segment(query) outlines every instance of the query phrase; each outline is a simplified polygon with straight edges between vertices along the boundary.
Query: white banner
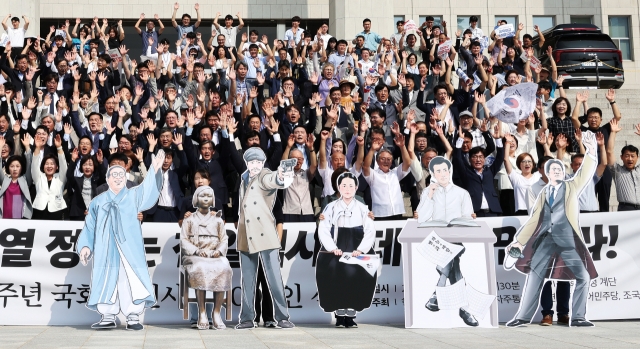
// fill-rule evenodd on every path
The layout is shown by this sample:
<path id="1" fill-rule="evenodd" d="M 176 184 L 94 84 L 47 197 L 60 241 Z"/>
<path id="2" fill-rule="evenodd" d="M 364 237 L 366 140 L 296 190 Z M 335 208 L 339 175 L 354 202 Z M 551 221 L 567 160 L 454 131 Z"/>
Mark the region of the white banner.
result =
<path id="1" fill-rule="evenodd" d="M 89 325 L 98 320 L 100 315 L 84 307 L 89 294 L 90 268 L 81 265 L 75 252 L 75 240 L 83 227 L 83 222 L 20 220 L 2 220 L 3 226 L 0 232 L 0 325 Z M 598 278 L 592 280 L 589 292 L 587 317 L 592 320 L 637 318 L 640 311 L 640 250 L 640 227 L 636 222 L 635 212 L 613 212 L 580 215 L 580 224 L 598 273 Z M 333 315 L 324 313 L 318 305 L 314 263 L 320 244 L 314 238 L 315 224 L 311 223 L 286 224 L 280 256 L 291 319 L 294 323 L 329 323 Z M 178 277 L 179 229 L 177 224 L 144 223 L 142 226 L 150 274 L 156 290 L 157 306 L 144 312 L 143 324 L 187 324 L 178 308 Z M 364 323 L 400 323 L 404 321 L 403 289 L 401 262 L 401 247 L 396 238 L 404 225 L 404 221 L 386 222 L 378 221 L 376 225 L 376 238 L 375 249 L 383 265 L 372 306 L 357 316 Z M 503 322 L 511 319 L 517 310 L 525 278 L 520 272 L 503 270 L 504 250 L 526 217 L 483 218 L 498 237 L 495 250 L 499 313 L 499 321 Z M 236 235 L 232 224 L 226 224 L 230 245 L 228 257 L 234 272 L 233 281 L 234 292 L 233 323 L 237 323 L 240 297 L 240 283 L 239 256 L 235 249 Z"/>
<path id="2" fill-rule="evenodd" d="M 490 111 L 491 115 L 506 123 L 517 123 L 522 119 L 528 118 L 530 113 L 535 110 L 536 100 L 537 84 L 533 83 L 521 83 L 501 90 L 497 95 L 492 98 L 487 102 L 487 106 Z"/>
<path id="3" fill-rule="evenodd" d="M 99 314 L 84 307 L 89 295 L 90 266 L 82 266 L 75 251 L 75 242 L 84 222 L 23 220 L 2 220 L 3 227 L 0 231 L 0 315 L 0 325 L 89 325 L 99 320 Z M 285 224 L 283 239 L 283 248 L 280 252 L 282 273 L 291 319 L 295 323 L 329 323 L 334 315 L 324 313 L 318 304 L 315 277 L 315 261 L 320 245 L 314 238 L 316 223 Z M 178 307 L 178 284 L 179 228 L 177 224 L 143 223 L 142 228 L 150 275 L 156 291 L 157 304 L 154 308 L 146 310 L 140 321 L 147 324 L 188 324 Z M 396 238 L 404 226 L 403 222 L 376 222 L 376 241 L 374 248 L 383 265 L 371 307 L 357 316 L 364 323 L 400 323 L 404 321 L 403 287 L 401 263 L 401 247 Z M 226 224 L 230 247 L 227 256 L 233 270 L 233 314 L 232 323 L 237 323 L 241 297 L 239 255 L 235 248 L 236 236 L 233 224 Z"/>

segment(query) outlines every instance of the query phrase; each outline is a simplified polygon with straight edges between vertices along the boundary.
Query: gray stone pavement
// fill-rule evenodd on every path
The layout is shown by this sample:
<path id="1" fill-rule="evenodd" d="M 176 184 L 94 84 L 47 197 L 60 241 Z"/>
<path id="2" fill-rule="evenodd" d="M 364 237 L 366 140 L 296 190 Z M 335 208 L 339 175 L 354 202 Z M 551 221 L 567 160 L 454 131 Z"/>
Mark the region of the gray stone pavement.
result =
<path id="1" fill-rule="evenodd" d="M 144 331 L 137 332 L 125 331 L 122 326 L 117 330 L 95 331 L 85 327 L 23 326 L 0 326 L 0 348 L 190 348 L 278 348 L 301 347 L 306 349 L 327 348 L 461 348 L 469 349 L 488 348 L 640 348 L 640 321 L 607 321 L 596 323 L 596 328 L 571 328 L 560 326 L 542 327 L 536 324 L 516 329 L 508 329 L 501 325 L 499 329 L 404 329 L 402 325 L 362 325 L 357 329 L 336 329 L 326 325 L 311 325 L 301 324 L 293 330 L 260 329 L 237 331 L 232 329 L 200 331 L 182 326 L 146 326 Z"/>

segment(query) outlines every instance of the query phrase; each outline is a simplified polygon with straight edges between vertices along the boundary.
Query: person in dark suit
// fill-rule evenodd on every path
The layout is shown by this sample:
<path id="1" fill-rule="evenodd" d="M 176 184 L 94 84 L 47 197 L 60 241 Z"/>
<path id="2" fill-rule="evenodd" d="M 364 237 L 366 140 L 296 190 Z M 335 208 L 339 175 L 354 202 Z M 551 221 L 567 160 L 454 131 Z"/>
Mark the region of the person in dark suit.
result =
<path id="1" fill-rule="evenodd" d="M 496 158 L 490 166 L 485 164 L 485 160 L 486 154 L 484 149 L 480 147 L 474 147 L 469 152 L 469 158 L 470 164 L 466 163 L 462 154 L 463 132 L 461 126 L 459 129 L 459 137 L 455 145 L 453 153 L 453 158 L 454 172 L 459 172 L 460 174 L 463 186 L 469 193 L 471 197 L 476 217 L 490 217 L 500 215 L 502 212 L 496 191 L 493 182 L 495 175 L 500 169 L 504 160 L 504 151 L 500 130 L 496 130 L 493 135 L 494 140 L 497 150 Z"/>
<path id="2" fill-rule="evenodd" d="M 460 120 L 459 115 L 461 111 L 466 110 L 469 106 L 469 93 L 463 89 L 458 89 L 450 95 L 445 85 L 439 84 L 434 87 L 434 94 L 435 100 L 433 104 L 428 104 L 424 103 L 424 90 L 427 86 L 422 83 L 417 98 L 416 107 L 426 114 L 428 116 L 432 115 L 434 107 L 440 115 L 444 108 L 448 108 L 448 110 L 442 121 L 447 122 L 449 117 L 453 119 L 454 126 L 460 125 Z M 448 106 L 447 102 L 450 97 L 453 103 Z"/>
<path id="3" fill-rule="evenodd" d="M 98 164 L 94 157 L 88 156 L 83 156 L 80 160 L 80 169 L 83 175 L 82 177 L 74 177 L 75 166 L 69 166 L 67 170 L 67 194 L 70 198 L 69 216 L 71 220 L 78 221 L 83 221 L 90 202 L 97 195 L 97 187 L 107 182 L 105 181 L 106 172 L 104 167 Z M 73 164 L 77 159 L 77 152 L 73 151 L 71 159 Z"/>
<path id="4" fill-rule="evenodd" d="M 52 75 L 56 75 L 58 78 L 58 86 L 57 90 L 64 91 L 64 95 L 68 98 L 74 89 L 74 85 L 75 81 L 69 68 L 68 61 L 64 58 L 56 58 L 53 63 L 47 62 L 46 68 L 42 75 L 46 77 Z M 51 64 L 55 64 L 56 71 L 54 71 Z"/>
<path id="5" fill-rule="evenodd" d="M 538 307 L 541 290 L 547 278 L 559 280 L 575 280 L 576 285 L 573 293 L 570 326 L 583 327 L 595 326 L 586 319 L 586 305 L 589 294 L 589 282 L 598 276 L 590 253 L 586 246 L 579 223 L 579 196 L 594 175 L 597 165 L 597 143 L 593 132 L 584 132 L 583 141 L 586 151 L 582 164 L 572 179 L 564 180 L 565 176 L 564 164 L 560 160 L 552 159 L 545 163 L 545 173 L 549 181 L 539 194 L 530 217 L 521 227 L 514 237 L 514 241 L 506 248 L 505 268 L 512 267 L 527 275 L 518 312 L 513 319 L 506 324 L 507 327 L 520 327 L 530 322 Z M 513 258 L 512 249 L 518 257 L 514 263 L 509 263 L 509 258 Z"/>
<path id="6" fill-rule="evenodd" d="M 278 110 L 278 116 L 276 116 L 276 120 L 281 120 L 280 129 L 279 133 L 283 139 L 288 139 L 289 136 L 297 126 L 301 126 L 305 128 L 307 134 L 312 134 L 315 130 L 317 119 L 315 114 L 318 107 L 314 104 L 309 107 L 311 108 L 305 108 L 305 118 L 303 121 L 301 118 L 303 114 L 299 108 L 295 105 L 290 105 L 285 108 L 282 104 Z"/>
<path id="7" fill-rule="evenodd" d="M 207 178 L 210 183 L 204 185 L 208 185 L 214 190 L 215 198 L 215 207 L 219 210 L 224 210 L 224 207 L 228 202 L 229 195 L 224 176 L 226 167 L 228 163 L 228 152 L 219 156 L 214 159 L 214 154 L 216 154 L 216 147 L 212 141 L 202 141 L 197 149 L 190 140 L 184 143 L 184 151 L 190 171 L 195 175 L 200 169 L 204 169 L 208 174 Z M 195 181 L 191 189 L 194 190 L 197 188 Z M 190 205 L 191 201 L 187 199 L 187 204 Z"/>
<path id="8" fill-rule="evenodd" d="M 161 170 L 162 170 L 163 184 L 158 202 L 150 209 L 144 213 L 150 216 L 148 220 L 154 222 L 172 222 L 177 223 L 179 220 L 179 212 L 184 199 L 184 194 L 181 187 L 180 180 L 185 174 L 188 169 L 188 162 L 183 149 L 181 134 L 176 134 L 174 138 L 174 143 L 178 149 L 175 153 L 172 149 L 164 149 L 165 157 Z M 149 168 L 152 161 L 151 152 L 148 152 L 145 158 L 145 165 Z M 173 157 L 180 158 L 180 164 L 174 166 L 173 161 Z"/>

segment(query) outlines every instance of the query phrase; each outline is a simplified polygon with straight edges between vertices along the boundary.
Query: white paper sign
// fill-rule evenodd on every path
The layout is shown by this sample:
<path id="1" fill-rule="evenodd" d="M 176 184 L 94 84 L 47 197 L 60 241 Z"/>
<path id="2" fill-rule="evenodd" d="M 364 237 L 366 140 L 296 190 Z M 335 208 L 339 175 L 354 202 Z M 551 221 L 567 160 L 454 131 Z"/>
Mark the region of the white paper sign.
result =
<path id="1" fill-rule="evenodd" d="M 8 34 L 4 33 L 0 36 L 0 46 L 4 47 L 9 40 Z"/>
<path id="2" fill-rule="evenodd" d="M 441 58 L 442 59 L 446 59 L 449 55 L 449 54 L 452 44 L 451 40 L 448 40 L 438 46 L 437 56 Z"/>
<path id="3" fill-rule="evenodd" d="M 541 66 L 541 62 L 540 61 L 535 55 L 530 57 L 527 56 L 526 52 L 523 52 L 520 56 L 524 63 L 525 62 L 529 61 L 531 69 L 535 69 Z"/>
<path id="4" fill-rule="evenodd" d="M 413 20 L 408 20 L 404 25 L 404 30 L 407 31 L 413 30 L 414 31 L 418 28 Z"/>
<path id="5" fill-rule="evenodd" d="M 460 245 L 452 244 L 444 240 L 433 231 L 423 240 L 423 241 L 418 247 L 418 251 L 429 261 L 441 267 L 446 265 L 456 256 L 461 252 L 464 247 Z"/>
<path id="6" fill-rule="evenodd" d="M 519 120 L 527 118 L 535 109 L 536 101 L 537 84 L 533 83 L 522 83 L 504 89 L 499 93 L 487 102 L 487 107 L 489 108 L 491 115 L 506 123 L 518 123 Z"/>
<path id="7" fill-rule="evenodd" d="M 506 38 L 510 38 L 515 36 L 515 30 L 513 24 L 506 24 L 501 26 L 500 26 L 496 29 L 495 30 L 495 34 L 496 38 L 502 38 L 502 39 Z"/>
<path id="8" fill-rule="evenodd" d="M 380 260 L 378 255 L 371 255 L 363 254 L 353 258 L 352 253 L 343 253 L 339 261 L 346 264 L 352 264 L 361 266 L 363 268 L 372 276 L 376 273 L 380 265 Z"/>

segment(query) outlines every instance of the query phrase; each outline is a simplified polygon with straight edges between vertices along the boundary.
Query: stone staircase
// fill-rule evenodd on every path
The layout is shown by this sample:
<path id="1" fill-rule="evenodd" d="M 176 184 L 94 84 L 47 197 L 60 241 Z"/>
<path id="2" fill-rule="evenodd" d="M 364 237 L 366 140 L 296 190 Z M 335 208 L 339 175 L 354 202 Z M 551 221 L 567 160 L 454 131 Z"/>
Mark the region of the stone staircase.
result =
<path id="1" fill-rule="evenodd" d="M 640 123 L 640 90 L 634 89 L 622 89 L 616 91 L 616 102 L 622 114 L 621 124 L 623 129 L 616 137 L 616 142 L 615 149 L 616 159 L 619 159 L 620 150 L 627 144 L 631 144 L 640 147 L 640 136 L 636 135 L 634 125 Z M 603 112 L 603 124 L 609 121 L 613 116 L 609 103 L 605 97 L 607 90 L 600 89 L 598 90 L 589 90 L 589 94 L 588 107 L 599 107 Z M 615 183 L 611 187 L 610 207 L 610 211 L 617 211 L 618 202 L 616 196 Z M 566 90 L 567 96 L 573 108 L 575 104 L 575 95 L 582 90 Z"/>

